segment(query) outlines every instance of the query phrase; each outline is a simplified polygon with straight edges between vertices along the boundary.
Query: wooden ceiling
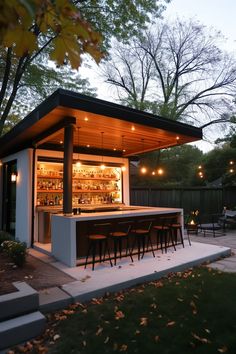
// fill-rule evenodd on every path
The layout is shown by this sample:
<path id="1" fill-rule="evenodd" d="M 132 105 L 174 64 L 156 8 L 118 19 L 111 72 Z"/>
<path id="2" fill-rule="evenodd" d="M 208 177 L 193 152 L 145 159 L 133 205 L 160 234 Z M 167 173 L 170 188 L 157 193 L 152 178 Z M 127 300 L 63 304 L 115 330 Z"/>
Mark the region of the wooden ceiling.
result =
<path id="1" fill-rule="evenodd" d="M 91 149 L 103 149 L 109 151 L 115 151 L 126 157 L 146 152 L 169 147 L 190 142 L 195 141 L 197 137 L 192 137 L 188 135 L 181 134 L 158 128 L 151 127 L 136 123 L 127 122 L 127 121 L 89 112 L 71 109 L 69 110 L 64 107 L 58 107 L 44 117 L 48 120 L 54 120 L 59 117 L 71 116 L 76 118 L 76 122 L 74 132 L 74 149 L 80 150 L 81 148 L 89 153 Z M 50 144 L 57 146 L 63 145 L 64 133 L 64 129 L 63 128 L 44 139 L 40 142 Z"/>
<path id="2" fill-rule="evenodd" d="M 64 136 L 64 127 L 69 124 L 73 124 L 74 128 L 74 151 L 83 153 L 127 157 L 136 155 L 146 152 L 195 141 L 202 138 L 202 130 L 198 128 L 148 113 L 140 111 L 113 103 L 65 90 L 58 89 L 21 121 L 9 132 L 0 138 L 0 158 L 24 149 L 31 148 L 52 148 L 56 150 L 63 150 Z"/>

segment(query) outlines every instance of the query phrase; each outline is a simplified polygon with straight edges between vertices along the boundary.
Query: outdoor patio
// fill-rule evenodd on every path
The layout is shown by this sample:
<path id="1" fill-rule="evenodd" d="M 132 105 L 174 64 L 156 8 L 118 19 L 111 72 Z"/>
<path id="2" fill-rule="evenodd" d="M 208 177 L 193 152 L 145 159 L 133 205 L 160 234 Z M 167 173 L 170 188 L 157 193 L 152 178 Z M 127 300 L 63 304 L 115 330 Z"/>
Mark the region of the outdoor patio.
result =
<path id="1" fill-rule="evenodd" d="M 149 281 L 163 277 L 172 272 L 182 271 L 188 268 L 202 264 L 205 262 L 213 262 L 218 260 L 231 255 L 231 250 L 236 249 L 236 230 L 227 233 L 227 235 L 216 238 L 210 237 L 204 237 L 200 234 L 197 236 L 191 236 L 192 245 L 190 246 L 185 239 L 185 249 L 180 244 L 176 251 L 169 249 L 167 253 L 162 254 L 161 251 L 156 252 L 156 257 L 154 258 L 151 253 L 145 254 L 144 258 L 139 261 L 135 257 L 133 264 L 128 257 L 118 261 L 116 266 L 111 267 L 109 262 L 97 264 L 93 272 L 90 265 L 87 269 L 80 267 L 70 268 L 57 261 L 52 257 L 32 249 L 30 250 L 30 254 L 51 265 L 64 273 L 72 277 L 76 280 L 58 287 L 48 288 L 40 291 L 40 303 L 42 310 L 47 311 L 61 307 L 60 303 L 64 305 L 77 301 L 83 302 L 103 295 L 107 292 L 113 292 L 121 290 L 143 282 Z"/>

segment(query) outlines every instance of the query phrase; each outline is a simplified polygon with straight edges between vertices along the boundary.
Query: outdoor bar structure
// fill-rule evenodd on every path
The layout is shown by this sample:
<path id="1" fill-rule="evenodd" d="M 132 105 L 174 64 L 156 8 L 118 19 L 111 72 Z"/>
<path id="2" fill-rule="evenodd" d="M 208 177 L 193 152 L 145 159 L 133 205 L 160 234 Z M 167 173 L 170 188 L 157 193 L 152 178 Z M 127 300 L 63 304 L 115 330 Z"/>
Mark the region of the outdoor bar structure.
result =
<path id="1" fill-rule="evenodd" d="M 174 214 L 178 216 L 180 223 L 183 219 L 183 209 L 167 208 L 151 208 L 139 206 L 130 206 L 130 187 L 129 162 L 142 153 L 170 147 L 202 139 L 201 129 L 109 102 L 68 91 L 59 89 L 36 108 L 9 132 L 0 138 L 0 229 L 10 232 L 18 239 L 27 243 L 28 247 L 36 247 L 50 252 L 59 260 L 70 266 L 75 266 L 79 260 L 86 257 L 86 236 L 90 224 L 100 221 L 115 223 L 124 220 L 136 221 L 141 218 L 155 217 L 159 215 Z"/>

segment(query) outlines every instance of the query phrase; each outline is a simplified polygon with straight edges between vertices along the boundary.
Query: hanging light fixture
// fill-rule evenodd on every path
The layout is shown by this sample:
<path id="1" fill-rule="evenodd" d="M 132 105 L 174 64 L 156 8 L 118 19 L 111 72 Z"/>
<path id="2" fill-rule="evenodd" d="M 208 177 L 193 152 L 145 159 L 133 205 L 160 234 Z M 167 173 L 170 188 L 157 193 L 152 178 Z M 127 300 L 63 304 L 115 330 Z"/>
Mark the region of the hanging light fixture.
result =
<path id="1" fill-rule="evenodd" d="M 124 158 L 123 158 L 121 170 L 124 171 L 122 172 L 126 171 L 126 166 L 125 165 Z M 122 155 L 123 157 L 124 147 L 124 135 L 122 135 Z"/>
<path id="2" fill-rule="evenodd" d="M 144 166 L 142 166 L 140 171 L 141 171 L 142 174 L 146 174 L 147 172 L 147 168 Z M 144 151 L 144 139 L 143 138 L 141 139 L 142 143 L 142 151 Z"/>
<path id="3" fill-rule="evenodd" d="M 80 167 L 81 166 L 81 162 L 79 157 L 79 153 L 77 154 L 76 167 Z M 78 150 L 79 148 L 79 139 L 80 135 L 79 137 L 79 131 L 80 127 L 76 128 L 78 129 L 78 137 L 77 135 L 78 141 Z"/>
<path id="4" fill-rule="evenodd" d="M 103 153 L 103 139 L 104 132 L 101 132 L 101 147 Z M 102 155 L 102 159 L 101 166 L 100 166 L 103 171 L 106 167 L 103 161 L 103 154 Z"/>

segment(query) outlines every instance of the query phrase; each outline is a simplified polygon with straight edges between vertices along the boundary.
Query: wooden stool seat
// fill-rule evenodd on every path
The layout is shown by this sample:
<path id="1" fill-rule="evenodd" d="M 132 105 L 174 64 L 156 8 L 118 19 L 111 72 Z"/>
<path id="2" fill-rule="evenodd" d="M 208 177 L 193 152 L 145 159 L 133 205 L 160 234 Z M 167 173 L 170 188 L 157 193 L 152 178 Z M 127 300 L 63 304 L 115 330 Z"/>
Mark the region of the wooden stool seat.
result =
<path id="1" fill-rule="evenodd" d="M 138 221 L 134 228 L 132 228 L 131 232 L 132 236 L 133 234 L 134 240 L 132 248 L 132 255 L 135 248 L 136 246 L 138 249 L 138 260 L 140 260 L 140 258 L 143 258 L 145 253 L 149 251 L 149 244 L 154 258 L 156 256 L 155 255 L 152 243 L 151 236 L 151 230 L 153 222 L 153 219 L 145 219 L 143 220 Z"/>
<path id="2" fill-rule="evenodd" d="M 116 231 L 109 234 L 111 235 L 109 236 L 114 237 L 127 237 L 127 233 L 119 231 Z"/>
<path id="3" fill-rule="evenodd" d="M 110 227 L 110 223 L 102 223 L 100 224 L 95 224 L 91 225 L 91 230 L 87 236 L 88 240 L 88 247 L 86 259 L 85 263 L 85 267 L 86 269 L 88 263 L 88 259 L 91 254 L 92 258 L 92 270 L 94 270 L 95 263 L 97 262 L 96 257 L 98 252 L 98 254 L 100 263 L 105 261 L 106 256 L 106 252 L 108 254 L 110 265 L 113 266 L 111 260 L 110 252 L 108 242 L 108 236 Z"/>
<path id="4" fill-rule="evenodd" d="M 107 238 L 105 235 L 97 234 L 91 234 L 93 235 L 89 235 L 88 238 L 91 240 L 103 240 Z"/>
<path id="5" fill-rule="evenodd" d="M 122 221 L 124 222 L 120 222 L 115 226 L 116 228 L 117 229 L 109 233 L 109 238 L 113 241 L 114 249 L 114 263 L 116 266 L 117 257 L 117 253 L 119 250 L 120 259 L 122 258 L 122 254 L 123 244 L 122 246 L 123 241 L 126 241 L 126 254 L 125 252 L 126 257 L 129 255 L 131 259 L 132 263 L 133 261 L 133 260 L 129 244 L 129 236 L 131 228 L 131 223 L 126 221 Z"/>
<path id="6" fill-rule="evenodd" d="M 157 235 L 157 248 L 159 243 L 160 245 L 160 247 L 163 254 L 163 247 L 164 245 L 165 253 L 167 253 L 167 247 L 169 247 L 169 244 L 171 240 L 171 244 L 174 248 L 175 251 L 176 249 L 172 233 L 171 224 L 171 217 L 167 216 L 162 216 L 164 217 L 160 217 L 158 221 L 158 224 L 154 225 L 153 228 L 156 231 Z"/>

